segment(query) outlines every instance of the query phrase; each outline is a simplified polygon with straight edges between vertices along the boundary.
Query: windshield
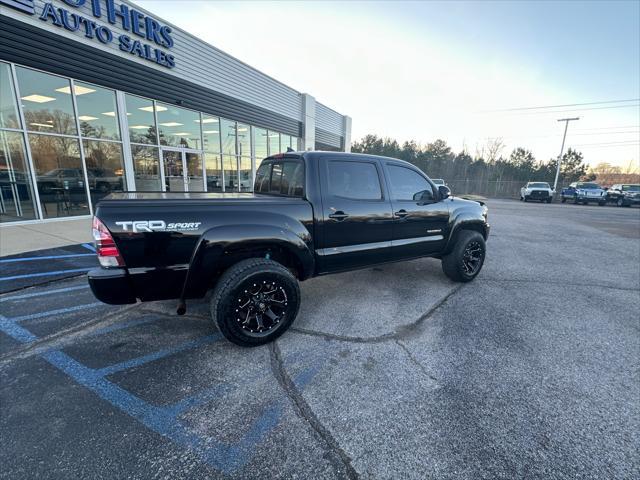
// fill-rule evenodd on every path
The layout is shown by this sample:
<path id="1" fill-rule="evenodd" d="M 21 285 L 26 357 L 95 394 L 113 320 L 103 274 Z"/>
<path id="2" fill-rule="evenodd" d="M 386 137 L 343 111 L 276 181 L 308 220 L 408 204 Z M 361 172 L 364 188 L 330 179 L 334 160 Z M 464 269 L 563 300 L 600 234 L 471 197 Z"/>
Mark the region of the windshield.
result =
<path id="1" fill-rule="evenodd" d="M 577 188 L 588 189 L 600 189 L 600 187 L 598 184 L 594 183 L 581 183 L 583 184 L 578 184 Z"/>
<path id="2" fill-rule="evenodd" d="M 527 185 L 531 188 L 550 188 L 548 183 L 544 182 L 538 182 L 536 183 L 530 183 Z"/>
<path id="3" fill-rule="evenodd" d="M 623 185 L 622 187 L 622 191 L 627 191 L 640 192 L 640 185 Z"/>

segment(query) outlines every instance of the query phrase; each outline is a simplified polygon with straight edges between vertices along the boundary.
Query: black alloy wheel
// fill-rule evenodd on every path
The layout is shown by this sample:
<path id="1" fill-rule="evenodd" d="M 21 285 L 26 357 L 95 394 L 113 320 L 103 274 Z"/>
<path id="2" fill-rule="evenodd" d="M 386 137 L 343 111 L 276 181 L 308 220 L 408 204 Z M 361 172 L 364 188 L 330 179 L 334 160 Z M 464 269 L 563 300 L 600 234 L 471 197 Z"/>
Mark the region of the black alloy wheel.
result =
<path id="1" fill-rule="evenodd" d="M 257 283 L 250 281 L 241 286 L 237 298 L 237 307 L 235 311 L 235 319 L 247 335 L 258 337 L 268 335 L 275 329 L 279 327 L 288 314 L 288 298 L 284 287 L 275 281 L 257 280 Z"/>
<path id="2" fill-rule="evenodd" d="M 475 275 L 480 268 L 484 255 L 484 250 L 479 241 L 472 241 L 467 244 L 462 257 L 462 268 L 467 275 Z"/>

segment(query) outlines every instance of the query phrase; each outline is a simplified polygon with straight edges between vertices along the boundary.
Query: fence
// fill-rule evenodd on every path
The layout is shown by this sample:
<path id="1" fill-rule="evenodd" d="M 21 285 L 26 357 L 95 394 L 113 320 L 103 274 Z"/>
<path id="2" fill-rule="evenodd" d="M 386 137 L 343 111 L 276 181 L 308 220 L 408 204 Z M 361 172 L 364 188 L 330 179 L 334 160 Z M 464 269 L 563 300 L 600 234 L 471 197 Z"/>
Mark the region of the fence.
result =
<path id="1" fill-rule="evenodd" d="M 468 179 L 445 180 L 454 195 L 464 195 L 468 194 L 485 196 L 485 197 L 508 198 L 519 198 L 520 194 L 520 189 L 528 182 L 516 181 L 491 181 L 484 179 Z M 562 186 L 558 185 L 557 192 L 561 190 Z"/>

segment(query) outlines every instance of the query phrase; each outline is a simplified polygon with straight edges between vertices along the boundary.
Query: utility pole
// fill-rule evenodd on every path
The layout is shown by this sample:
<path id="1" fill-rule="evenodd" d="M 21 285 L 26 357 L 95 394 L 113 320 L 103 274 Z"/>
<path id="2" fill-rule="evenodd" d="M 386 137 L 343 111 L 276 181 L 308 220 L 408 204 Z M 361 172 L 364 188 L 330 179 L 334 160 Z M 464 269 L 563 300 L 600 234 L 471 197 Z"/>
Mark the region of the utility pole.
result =
<path id="1" fill-rule="evenodd" d="M 579 116 L 574 118 L 566 118 L 556 120 L 559 122 L 565 122 L 565 127 L 560 154 L 558 158 L 557 167 L 553 189 L 554 193 L 555 193 L 559 176 L 562 158 L 566 137 L 569 121 L 575 121 L 579 120 Z"/>

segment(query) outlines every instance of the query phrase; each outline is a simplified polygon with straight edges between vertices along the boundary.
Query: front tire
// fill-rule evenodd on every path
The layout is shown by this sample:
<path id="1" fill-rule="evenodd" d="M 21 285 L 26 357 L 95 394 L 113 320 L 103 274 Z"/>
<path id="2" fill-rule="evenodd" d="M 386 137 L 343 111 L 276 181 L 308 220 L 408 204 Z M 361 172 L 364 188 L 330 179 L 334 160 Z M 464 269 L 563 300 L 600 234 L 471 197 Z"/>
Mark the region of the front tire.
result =
<path id="1" fill-rule="evenodd" d="M 258 346 L 275 340 L 289 328 L 298 314 L 301 298 L 298 281 L 288 269 L 274 261 L 261 258 L 254 258 L 241 261 L 234 265 L 222 274 L 215 287 L 211 299 L 210 309 L 212 318 L 226 339 L 239 346 L 248 347 Z"/>
<path id="2" fill-rule="evenodd" d="M 561 203 L 565 203 L 566 201 L 566 199 L 563 195 L 561 198 Z"/>
<path id="3" fill-rule="evenodd" d="M 617 200 L 616 204 L 618 207 L 622 207 L 625 206 L 624 201 L 625 200 L 621 197 L 620 196 Z"/>
<path id="4" fill-rule="evenodd" d="M 459 235 L 451 252 L 442 258 L 442 269 L 446 276 L 452 280 L 458 282 L 468 282 L 474 279 L 478 274 L 482 268 L 486 253 L 486 245 L 483 237 L 478 231 L 462 230 Z"/>

